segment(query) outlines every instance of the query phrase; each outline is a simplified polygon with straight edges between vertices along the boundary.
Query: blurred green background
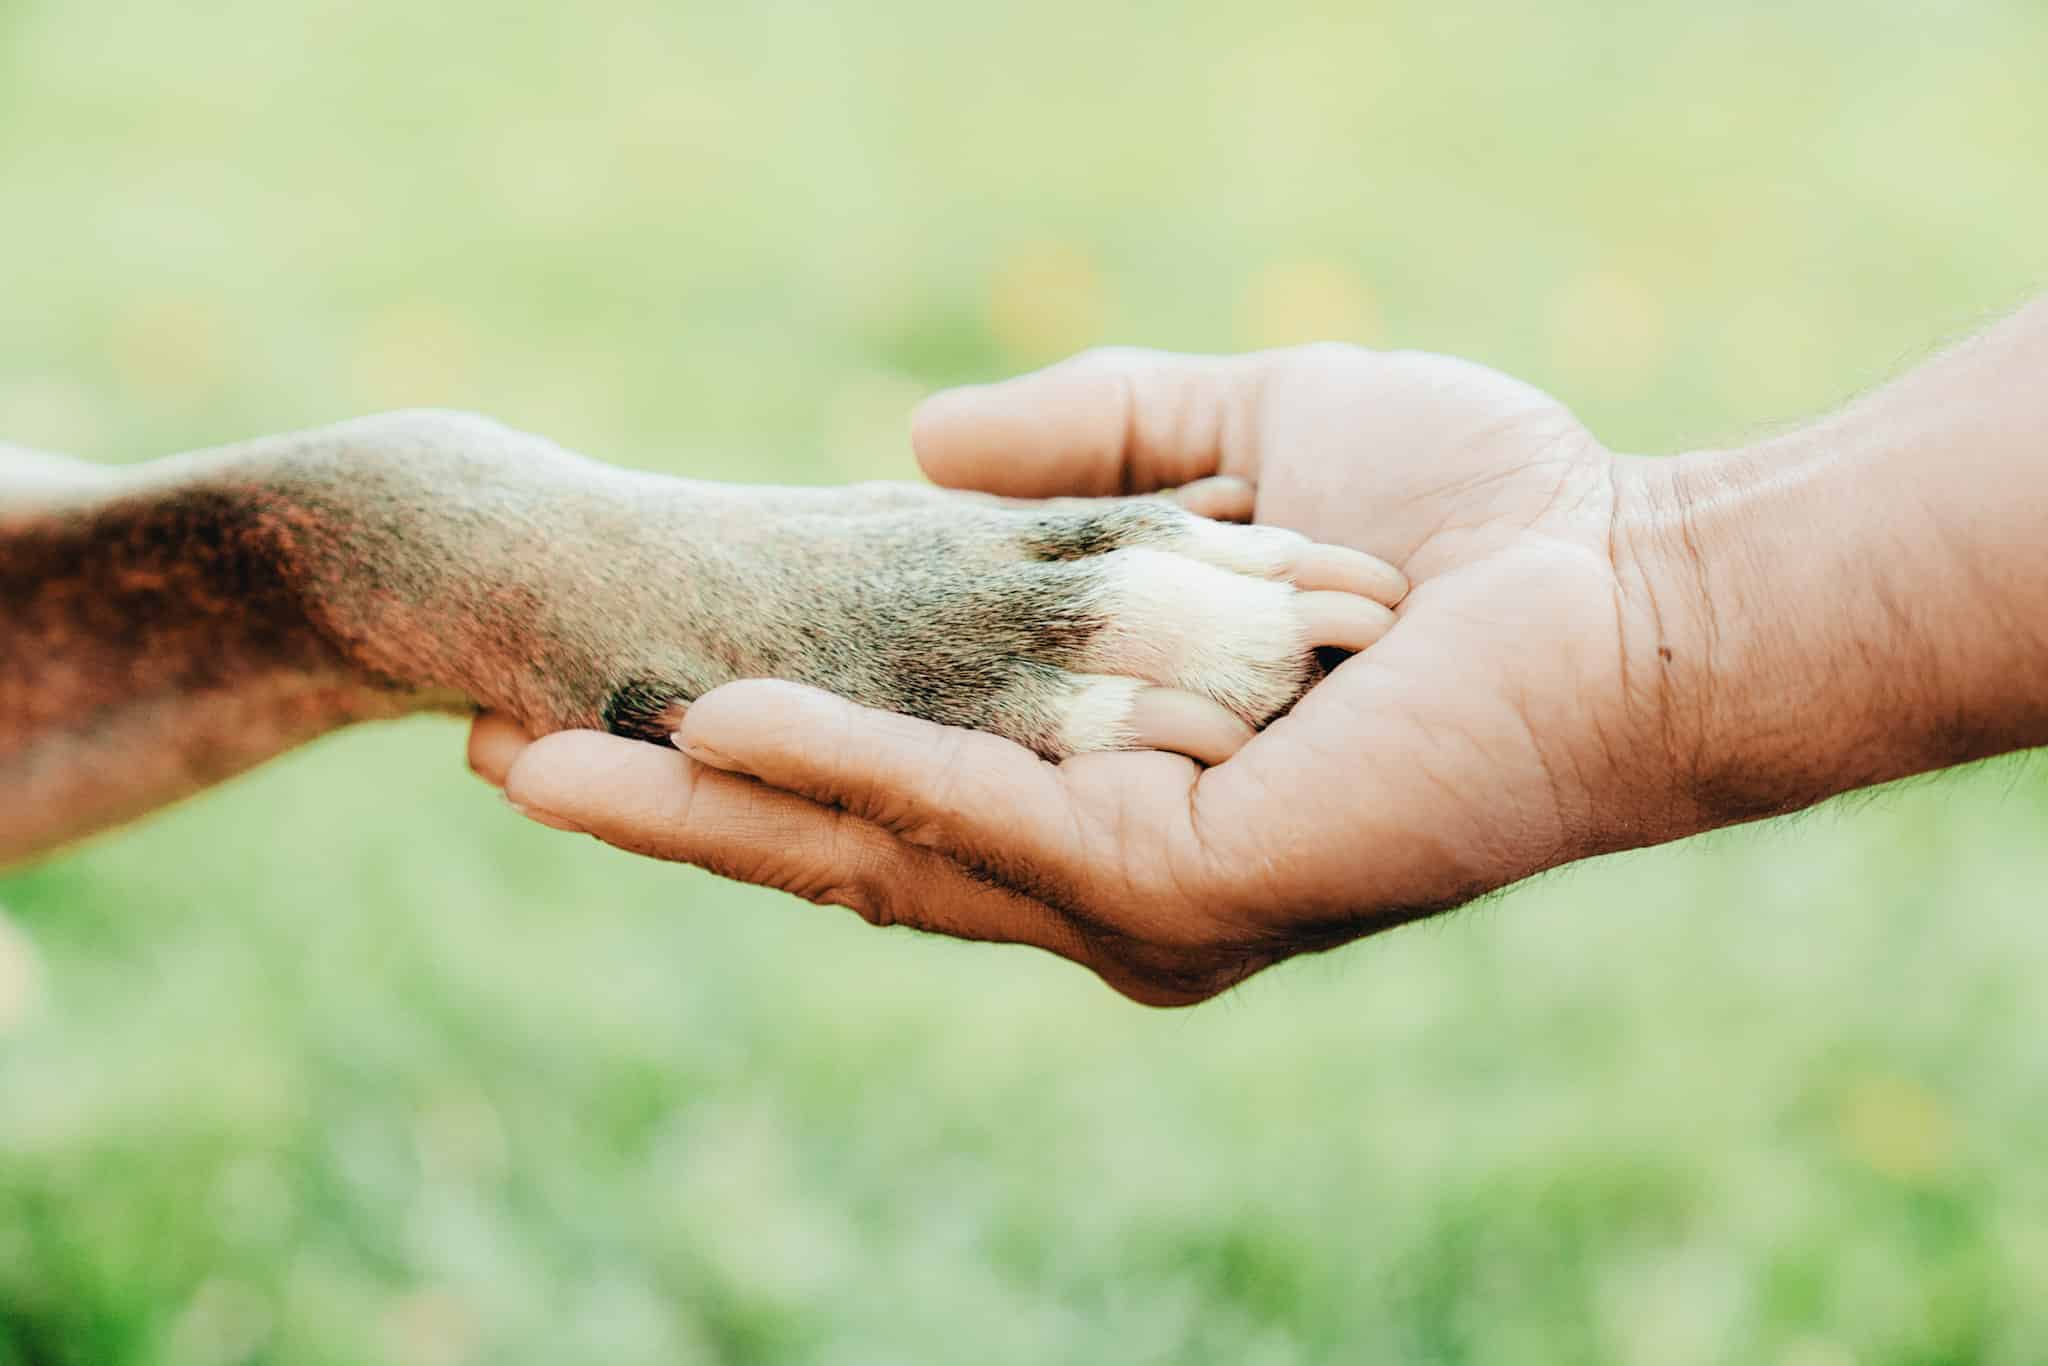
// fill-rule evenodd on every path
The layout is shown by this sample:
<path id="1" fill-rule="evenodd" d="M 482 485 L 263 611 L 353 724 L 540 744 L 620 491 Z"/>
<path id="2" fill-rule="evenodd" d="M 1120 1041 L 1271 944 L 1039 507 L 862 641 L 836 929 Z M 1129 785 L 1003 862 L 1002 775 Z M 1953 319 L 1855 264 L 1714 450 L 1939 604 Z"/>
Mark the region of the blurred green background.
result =
<path id="1" fill-rule="evenodd" d="M 0 882 L 0 1363 L 1149 1362 L 2006 1363 L 2048 1361 L 2048 781 L 2014 760 L 1778 823 L 1553 875 L 1482 908 L 1275 972 L 1194 1013 L 1147 1013 L 1051 959 L 870 931 L 852 917 L 634 860 L 524 824 L 462 770 L 459 726 L 430 719 L 344 734 L 134 829 Z M 2048 9 L 2033 0 L 1933 4 L 1223 3 L 513 5 L 0 0 L 0 438 L 122 461 L 416 402 L 475 407 L 610 460 L 735 479 L 827 481 L 908 474 L 904 414 L 931 387 L 1030 367 L 1100 340 L 1223 350 L 1324 337 L 1461 352 L 1555 389 L 1612 445 L 1653 452 L 1733 439 L 1826 408 L 2048 279 Z"/>

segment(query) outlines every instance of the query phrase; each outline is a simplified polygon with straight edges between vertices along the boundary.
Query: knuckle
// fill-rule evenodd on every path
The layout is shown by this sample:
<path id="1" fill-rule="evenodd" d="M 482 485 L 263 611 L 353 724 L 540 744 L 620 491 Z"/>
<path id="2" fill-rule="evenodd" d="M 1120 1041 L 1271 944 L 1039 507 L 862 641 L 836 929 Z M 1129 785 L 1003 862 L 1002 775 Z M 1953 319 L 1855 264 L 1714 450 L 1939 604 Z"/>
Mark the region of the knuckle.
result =
<path id="1" fill-rule="evenodd" d="M 762 876 L 748 878 L 799 897 L 813 904 L 850 909 L 868 924 L 878 927 L 915 923 L 905 909 L 915 903 L 909 894 L 915 885 L 904 876 L 905 869 L 880 849 L 876 839 L 847 820 L 835 820 L 816 842 L 803 849 L 761 853 Z"/>
<path id="2" fill-rule="evenodd" d="M 856 884 L 844 883 L 831 883 L 820 887 L 800 892 L 804 899 L 818 905 L 839 907 L 851 910 L 870 925 L 880 928 L 897 923 L 892 913 L 890 899 L 875 894 L 871 889 Z"/>

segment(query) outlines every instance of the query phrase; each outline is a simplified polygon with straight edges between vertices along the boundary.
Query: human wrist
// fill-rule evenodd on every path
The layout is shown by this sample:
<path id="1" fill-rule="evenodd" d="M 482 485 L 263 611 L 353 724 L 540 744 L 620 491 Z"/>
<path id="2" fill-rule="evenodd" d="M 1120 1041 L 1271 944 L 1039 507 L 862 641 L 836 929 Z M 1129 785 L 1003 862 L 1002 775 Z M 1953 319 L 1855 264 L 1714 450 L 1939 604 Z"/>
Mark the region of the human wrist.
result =
<path id="1" fill-rule="evenodd" d="M 1844 622 L 1835 598 L 1840 578 L 1827 569 L 1842 553 L 1834 534 L 1854 510 L 1827 504 L 1827 455 L 1793 439 L 1740 448 L 1704 450 L 1642 463 L 1641 496 L 1616 542 L 1634 547 L 1641 607 L 1635 616 L 1655 636 L 1654 647 L 1635 648 L 1636 691 L 1652 709 L 1666 795 L 1684 826 L 1706 829 L 1797 809 L 1839 789 L 1828 769 L 1856 723 L 1860 686 L 1846 672 L 1864 628 Z"/>
<path id="2" fill-rule="evenodd" d="M 1656 463 L 1631 543 L 1645 547 L 1641 580 L 1659 638 L 1657 706 L 1675 801 L 1691 809 L 1701 829 L 1793 811 L 1844 791 L 2048 740 L 2048 708 L 2040 701 L 2044 634 L 2015 628 L 2046 586 L 2016 577 L 1985 526 L 2008 516 L 1994 506 L 2013 494 L 1957 474 L 1904 412 L 1878 403 L 1745 448 L 1697 452 Z"/>

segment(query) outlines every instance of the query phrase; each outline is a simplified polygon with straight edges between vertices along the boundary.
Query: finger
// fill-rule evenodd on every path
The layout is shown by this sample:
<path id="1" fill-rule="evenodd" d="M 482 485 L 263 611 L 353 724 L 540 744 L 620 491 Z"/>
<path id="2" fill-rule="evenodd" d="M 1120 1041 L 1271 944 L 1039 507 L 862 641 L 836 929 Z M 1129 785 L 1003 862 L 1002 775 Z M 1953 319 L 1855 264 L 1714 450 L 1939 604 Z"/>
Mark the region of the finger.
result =
<path id="1" fill-rule="evenodd" d="M 945 391 L 925 401 L 912 417 L 912 443 L 924 471 L 938 484 L 1021 497 L 1149 492 L 1219 474 L 1256 475 L 1254 412 L 1265 363 L 1259 356 L 1205 357 L 1122 349 L 1083 354 L 1053 367 L 1004 382 Z"/>
<path id="2" fill-rule="evenodd" d="M 1168 496 L 1188 511 L 1218 521 L 1240 523 L 1250 521 L 1255 509 L 1256 487 L 1246 480 L 1235 476 L 1220 475 L 1198 480 L 1172 491 Z"/>
<path id="3" fill-rule="evenodd" d="M 485 712 L 478 715 L 473 722 L 468 740 L 467 759 L 472 771 L 494 786 L 503 788 L 507 774 L 520 754 L 532 740 L 514 721 L 500 713 Z"/>
<path id="4" fill-rule="evenodd" d="M 1392 611 L 1379 603 L 1347 593 L 1327 592 L 1302 593 L 1295 599 L 1296 609 L 1311 646 L 1336 648 L 1353 652 L 1362 651 L 1382 638 L 1396 621 Z"/>
<path id="5" fill-rule="evenodd" d="M 1224 762 L 1252 738 L 1253 730 L 1227 710 L 1206 698 L 1171 688 L 1147 688 L 1136 694 L 1128 720 L 1136 747 L 1181 754 L 1210 766 Z"/>
<path id="6" fill-rule="evenodd" d="M 745 774 L 820 803 L 843 808 L 912 844 L 933 849 L 1041 898 L 1070 905 L 1065 875 L 1073 832 L 1071 807 L 1057 769 L 1021 747 L 992 735 L 934 724 L 856 705 L 829 693 L 779 680 L 746 680 L 717 688 L 694 703 L 673 740 L 686 754 L 712 767 Z"/>
<path id="7" fill-rule="evenodd" d="M 851 814 L 646 744 L 588 730 L 549 735 L 526 750 L 508 777 L 507 795 L 530 815 L 577 828 L 627 852 L 702 867 L 718 875 L 791 893 L 816 903 L 847 907 L 874 924 L 900 924 L 952 937 L 1024 944 L 1060 955 L 1110 976 L 1117 971 L 1066 918 L 1039 901 L 974 877 L 933 850 L 912 845 Z"/>
<path id="8" fill-rule="evenodd" d="M 1286 576 L 1299 588 L 1306 590 L 1327 590 L 1364 596 L 1390 607 L 1397 605 L 1405 598 L 1410 585 L 1404 573 L 1391 564 L 1350 548 L 1306 542 L 1292 558 L 1286 569 Z"/>

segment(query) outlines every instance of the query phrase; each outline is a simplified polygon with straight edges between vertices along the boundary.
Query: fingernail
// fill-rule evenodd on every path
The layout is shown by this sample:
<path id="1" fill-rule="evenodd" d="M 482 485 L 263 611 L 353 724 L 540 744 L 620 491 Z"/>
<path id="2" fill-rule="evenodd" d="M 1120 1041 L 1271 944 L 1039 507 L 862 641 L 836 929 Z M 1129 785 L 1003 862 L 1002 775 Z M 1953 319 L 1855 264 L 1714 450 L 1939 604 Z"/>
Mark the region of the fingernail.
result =
<path id="1" fill-rule="evenodd" d="M 581 827 L 549 812 L 526 806 L 508 797 L 506 801 L 511 808 L 528 819 L 553 829 L 565 832 L 582 834 L 589 833 Z"/>
<path id="2" fill-rule="evenodd" d="M 1199 479 L 1179 488 L 1171 496 L 1184 507 L 1200 515 L 1217 520 L 1238 522 L 1251 520 L 1256 504 L 1256 490 L 1252 484 L 1236 476 L 1220 475 Z"/>
<path id="3" fill-rule="evenodd" d="M 744 769 L 735 761 L 726 755 L 696 739 L 687 740 L 679 733 L 671 735 L 670 742 L 686 756 L 699 763 L 728 772 L 745 773 Z"/>

